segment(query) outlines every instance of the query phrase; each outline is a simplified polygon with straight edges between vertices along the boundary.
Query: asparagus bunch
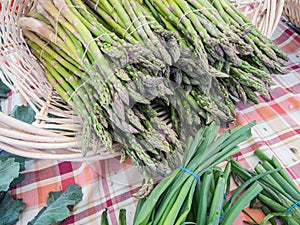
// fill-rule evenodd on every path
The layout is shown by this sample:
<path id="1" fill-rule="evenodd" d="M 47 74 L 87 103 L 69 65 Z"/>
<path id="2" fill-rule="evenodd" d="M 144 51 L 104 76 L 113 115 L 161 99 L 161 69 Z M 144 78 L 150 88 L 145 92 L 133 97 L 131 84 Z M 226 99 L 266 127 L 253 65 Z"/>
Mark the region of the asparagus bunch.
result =
<path id="1" fill-rule="evenodd" d="M 227 0 L 218 1 L 203 0 L 166 0 L 162 1 L 154 0 L 134 0 L 84 1 L 90 7 L 90 11 L 109 29 L 115 33 L 121 38 L 128 40 L 132 43 L 141 42 L 146 46 L 147 41 L 157 34 L 157 30 L 169 30 L 174 34 L 180 47 L 180 55 L 170 69 L 176 73 L 166 73 L 162 74 L 183 88 L 185 95 L 190 100 L 188 109 L 194 109 L 197 104 L 197 112 L 204 124 L 214 121 L 220 121 L 225 125 L 234 121 L 233 116 L 235 112 L 234 105 L 238 99 L 246 103 L 258 103 L 259 99 L 255 92 L 259 92 L 267 98 L 270 87 L 273 83 L 270 73 L 282 73 L 286 58 L 285 54 L 269 40 L 261 35 L 259 31 L 253 26 L 245 16 L 233 7 Z M 186 111 L 182 103 L 175 106 L 180 112 Z M 197 124 L 199 116 L 192 122 Z"/>
<path id="2" fill-rule="evenodd" d="M 195 0 L 170 0 L 158 1 L 140 0 L 142 7 L 156 17 L 164 27 L 175 32 L 178 39 L 185 40 L 180 42 L 182 48 L 191 48 L 196 49 L 200 46 L 204 46 L 203 50 L 206 52 L 207 57 L 210 67 L 229 75 L 229 77 L 216 79 L 219 94 L 215 98 L 222 97 L 222 102 L 228 105 L 232 108 L 236 98 L 241 100 L 245 103 L 258 103 L 258 98 L 254 92 L 259 92 L 268 98 L 269 87 L 273 84 L 270 73 L 282 73 L 287 59 L 286 55 L 268 39 L 261 34 L 240 11 L 233 7 L 228 0 Z"/>
<path id="3" fill-rule="evenodd" d="M 209 94 L 210 89 L 213 77 L 227 77 L 227 75 L 211 66 L 208 63 L 207 55 L 205 51 L 202 42 L 201 44 L 192 46 L 180 46 L 180 55 L 171 67 L 171 73 L 166 72 L 161 75 L 172 81 L 175 86 L 174 90 L 178 87 L 182 87 L 184 91 L 179 94 L 173 95 L 181 101 L 174 101 L 173 96 L 170 100 L 171 104 L 170 111 L 174 111 L 175 107 L 179 113 L 180 121 L 186 121 L 185 129 L 189 133 L 184 136 L 194 135 L 197 129 L 190 129 L 189 127 L 197 126 L 203 124 L 207 124 L 213 121 L 218 121 L 223 124 L 227 124 L 235 121 L 232 117 L 234 110 L 233 104 L 228 105 L 224 102 L 220 102 L 216 96 Z M 95 16 L 102 20 L 106 27 L 115 33 L 121 38 L 128 40 L 132 43 L 139 42 L 146 46 L 148 41 L 152 39 L 146 37 L 152 37 L 163 31 L 168 30 L 176 35 L 176 29 L 170 29 L 170 27 L 163 27 L 159 22 L 158 17 L 151 13 L 148 6 L 153 8 L 151 4 L 145 6 L 136 1 L 84 1 L 90 7 L 89 11 L 93 12 Z M 178 38 L 178 44 L 181 44 L 182 37 Z M 202 40 L 198 37 L 194 36 L 198 40 L 194 39 L 192 41 Z M 126 32 L 133 27 L 132 33 Z M 191 87 L 194 87 L 192 92 Z"/>
<path id="4" fill-rule="evenodd" d="M 89 17 L 88 10 L 84 8 L 71 7 L 68 1 L 54 0 L 53 2 L 39 0 L 35 10 L 30 13 L 31 17 L 25 17 L 20 20 L 20 24 L 31 48 L 36 57 L 41 60 L 45 68 L 46 74 L 49 80 L 65 101 L 72 105 L 74 109 L 82 118 L 84 123 L 83 142 L 82 146 L 85 151 L 92 137 L 98 137 L 106 148 L 110 149 L 115 141 L 121 143 L 125 155 L 129 155 L 135 164 L 145 167 L 145 172 L 149 169 L 164 175 L 170 173 L 172 165 L 178 160 L 174 150 L 182 151 L 182 144 L 176 132 L 161 119 L 151 105 L 152 100 L 157 102 L 159 98 L 173 94 L 158 74 L 166 69 L 165 62 L 154 56 L 153 52 L 138 44 L 132 44 L 118 37 L 104 27 L 101 23 Z"/>
<path id="5" fill-rule="evenodd" d="M 208 78 L 207 73 L 209 69 L 206 55 L 204 53 L 201 49 L 196 49 L 198 56 L 197 58 L 198 62 L 185 60 L 186 57 L 182 55 L 177 47 L 177 41 L 173 34 L 173 32 L 163 28 L 154 17 L 145 11 L 138 2 L 129 0 L 123 1 L 116 0 L 108 1 L 100 1 L 94 0 L 90 1 L 84 0 L 85 3 L 90 6 L 90 10 L 94 12 L 95 16 L 99 17 L 108 28 L 116 33 L 120 37 L 126 39 L 132 43 L 140 43 L 155 52 L 156 48 L 160 53 L 154 54 L 159 58 L 163 58 L 170 66 L 180 62 L 186 66 L 181 65 L 181 69 L 186 72 L 188 76 L 193 76 L 198 79 L 202 76 L 202 81 Z"/>

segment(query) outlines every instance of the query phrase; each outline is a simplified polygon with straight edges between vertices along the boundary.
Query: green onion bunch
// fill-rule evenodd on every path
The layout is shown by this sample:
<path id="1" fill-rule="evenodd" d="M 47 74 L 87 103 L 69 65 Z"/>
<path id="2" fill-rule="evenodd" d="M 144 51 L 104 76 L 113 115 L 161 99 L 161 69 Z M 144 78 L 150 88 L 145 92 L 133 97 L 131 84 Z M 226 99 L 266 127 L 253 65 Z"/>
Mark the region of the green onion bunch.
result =
<path id="1" fill-rule="evenodd" d="M 232 167 L 232 171 L 242 182 L 246 182 L 254 177 L 258 175 L 268 173 L 266 172 L 278 170 L 267 175 L 262 177 L 255 182 L 263 188 L 261 193 L 256 198 L 268 208 L 263 207 L 266 216 L 260 224 L 265 224 L 269 220 L 273 224 L 277 224 L 273 217 L 278 217 L 285 224 L 293 225 L 300 224 L 300 190 L 290 176 L 281 166 L 278 160 L 274 156 L 270 158 L 266 155 L 258 148 L 254 153 L 258 156 L 261 161 L 258 164 L 254 169 L 254 171 L 247 170 L 244 168 L 234 160 L 231 160 Z M 251 205 L 254 207 L 261 207 L 256 205 L 256 200 L 254 200 Z M 253 224 L 259 224 L 255 221 L 252 221 Z"/>
<path id="2" fill-rule="evenodd" d="M 237 127 L 218 136 L 219 127 L 214 122 L 207 127 L 199 130 L 194 139 L 190 138 L 180 167 L 167 177 L 162 180 L 154 189 L 149 196 L 143 199 L 139 200 L 134 219 L 134 225 L 147 225 L 151 224 L 156 225 L 161 224 L 165 225 L 182 224 L 214 224 L 231 225 L 235 219 L 247 204 L 261 192 L 263 188 L 260 184 L 254 182 L 258 177 L 255 178 L 238 188 L 228 201 L 225 199 L 228 193 L 230 183 L 231 163 L 228 163 L 223 171 L 216 166 L 239 151 L 238 144 L 248 139 L 251 135 L 251 128 L 255 123 Z M 236 200 L 237 196 L 248 187 L 249 188 Z"/>

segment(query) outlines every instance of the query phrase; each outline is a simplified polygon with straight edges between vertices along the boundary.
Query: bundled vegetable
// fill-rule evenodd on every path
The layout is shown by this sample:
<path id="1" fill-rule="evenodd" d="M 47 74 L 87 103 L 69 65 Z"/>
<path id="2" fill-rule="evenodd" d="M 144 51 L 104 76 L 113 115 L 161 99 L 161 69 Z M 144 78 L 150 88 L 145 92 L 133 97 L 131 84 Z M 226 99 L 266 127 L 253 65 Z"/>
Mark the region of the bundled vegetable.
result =
<path id="1" fill-rule="evenodd" d="M 190 135 L 194 136 L 201 127 L 214 121 L 224 126 L 233 122 L 235 112 L 234 105 L 237 98 L 245 102 L 258 102 L 257 91 L 267 97 L 272 80 L 269 73 L 281 73 L 287 56 L 266 38 L 237 10 L 226 0 L 165 0 L 161 1 L 151 0 L 112 0 L 104 1 L 90 0 L 37 0 L 36 4 L 27 17 L 21 17 L 19 23 L 32 51 L 43 64 L 49 81 L 66 102 L 71 105 L 83 121 L 82 147 L 84 155 L 91 142 L 95 150 L 101 143 L 109 150 L 114 142 L 120 143 L 122 150 L 121 162 L 129 155 L 133 163 L 143 167 L 146 174 L 157 173 L 164 175 L 169 174 L 179 161 L 178 155 L 182 154 L 185 140 Z M 145 187 L 145 194 L 150 190 Z M 149 188 L 152 182 L 150 178 Z"/>
<path id="2" fill-rule="evenodd" d="M 265 211 L 267 214 L 264 220 L 259 224 L 265 224 L 269 219 L 272 224 L 276 224 L 276 221 L 272 221 L 272 217 L 279 217 L 285 224 L 289 224 L 293 225 L 300 224 L 300 190 L 294 182 L 289 175 L 281 166 L 278 160 L 274 156 L 270 158 L 264 154 L 261 150 L 257 149 L 254 153 L 258 156 L 261 161 L 258 165 L 254 168 L 255 172 L 251 171 L 245 169 L 234 160 L 231 160 L 233 173 L 242 181 L 245 182 L 260 174 L 277 169 L 278 171 L 262 177 L 256 182 L 264 189 L 258 196 L 258 198 L 263 204 L 269 208 L 269 210 Z M 254 207 L 255 202 L 251 203 Z M 258 223 L 255 220 L 254 223 Z"/>
<path id="3" fill-rule="evenodd" d="M 213 115 L 214 119 L 220 118 L 215 109 L 210 104 L 204 105 L 203 102 L 217 103 L 218 113 L 222 112 L 229 116 L 234 113 L 234 109 L 233 105 L 234 101 L 227 93 L 245 102 L 253 102 L 257 103 L 258 99 L 254 92 L 257 91 L 268 97 L 268 88 L 272 84 L 272 80 L 268 72 L 279 73 L 283 72 L 284 61 L 287 60 L 286 55 L 281 51 L 269 40 L 261 35 L 257 28 L 226 0 L 208 1 L 173 0 L 155 1 L 142 0 L 136 1 L 100 1 L 85 1 L 105 22 L 111 29 L 121 37 L 132 35 L 132 39 L 141 32 L 146 32 L 156 27 L 158 21 L 164 28 L 174 32 L 181 47 L 181 56 L 175 64 L 176 67 L 184 71 L 182 78 L 183 86 L 193 87 L 192 96 L 197 99 L 200 94 L 201 101 L 196 101 L 200 106 Z M 196 66 L 201 67 L 200 71 L 214 75 L 214 71 L 219 71 L 218 76 L 220 76 L 220 71 L 224 74 L 228 74 L 230 78 L 219 78 L 212 81 L 216 83 L 213 89 L 213 98 L 205 99 L 205 95 L 197 85 L 202 74 L 191 64 L 196 61 Z M 136 32 L 127 33 L 126 27 L 135 28 Z M 220 102 L 215 100 L 221 97 L 224 99 Z M 115 24 L 119 25 L 118 29 L 115 29 Z M 185 68 L 194 68 L 191 70 L 185 70 Z M 189 94 L 191 88 L 187 88 Z M 128 9 L 126 5 L 132 6 Z M 224 115 L 222 119 L 224 122 Z"/>
<path id="4" fill-rule="evenodd" d="M 279 73 L 283 72 L 284 61 L 287 56 L 266 38 L 262 36 L 255 26 L 251 24 L 247 18 L 237 10 L 227 0 L 207 1 L 209 0 L 200 1 L 180 0 L 166 1 L 154 1 L 150 10 L 160 17 L 165 26 L 173 30 L 177 30 L 178 38 L 183 38 L 185 42 L 182 47 L 195 49 L 199 46 L 204 46 L 204 50 L 206 51 L 209 64 L 215 68 L 229 75 L 229 78 L 218 78 L 217 83 L 225 88 L 225 92 L 229 93 L 233 96 L 245 102 L 258 102 L 258 98 L 252 92 L 257 91 L 268 97 L 268 86 L 272 84 L 271 78 L 267 72 Z M 232 99 L 228 99 L 225 93 L 223 101 L 232 105 Z M 224 89 L 216 88 L 222 93 L 224 93 Z M 146 5 L 148 1 L 143 1 Z M 203 44 L 198 44 L 200 40 Z"/>
<path id="5" fill-rule="evenodd" d="M 181 151 L 182 144 L 177 135 L 165 122 L 160 119 L 150 103 L 157 98 L 172 95 L 172 91 L 164 84 L 164 80 L 154 75 L 162 72 L 165 68 L 164 63 L 155 57 L 151 51 L 138 44 L 133 45 L 124 41 L 108 30 L 94 18 L 87 14 L 87 9 L 70 7 L 67 1 L 37 1 L 36 10 L 31 12 L 31 17 L 20 18 L 20 23 L 24 30 L 24 34 L 28 39 L 28 43 L 34 53 L 42 62 L 45 68 L 48 79 L 65 100 L 71 104 L 84 121 L 83 148 L 86 149 L 92 137 L 99 138 L 106 148 L 110 149 L 114 140 L 121 143 L 125 154 L 130 156 L 134 163 L 151 169 L 165 175 L 171 171 L 170 166 L 166 160 L 164 154 L 172 154 L 173 150 Z"/>
<path id="6" fill-rule="evenodd" d="M 192 224 L 218 224 L 231 225 L 237 216 L 250 201 L 262 191 L 262 186 L 256 183 L 252 184 L 258 177 L 240 187 L 232 197 L 226 202 L 226 196 L 229 185 L 229 178 L 232 164 L 228 163 L 224 171 L 216 167 L 220 163 L 239 151 L 238 144 L 248 139 L 251 135 L 251 128 L 254 124 L 240 126 L 228 131 L 218 137 L 217 135 L 219 128 L 214 122 L 211 125 L 200 130 L 197 134 L 194 139 L 190 138 L 186 148 L 184 157 L 181 166 L 174 170 L 172 174 L 162 180 L 155 188 L 147 198 L 139 200 L 134 219 L 134 225 L 147 224 Z M 236 197 L 251 183 L 251 187 L 235 202 Z"/>

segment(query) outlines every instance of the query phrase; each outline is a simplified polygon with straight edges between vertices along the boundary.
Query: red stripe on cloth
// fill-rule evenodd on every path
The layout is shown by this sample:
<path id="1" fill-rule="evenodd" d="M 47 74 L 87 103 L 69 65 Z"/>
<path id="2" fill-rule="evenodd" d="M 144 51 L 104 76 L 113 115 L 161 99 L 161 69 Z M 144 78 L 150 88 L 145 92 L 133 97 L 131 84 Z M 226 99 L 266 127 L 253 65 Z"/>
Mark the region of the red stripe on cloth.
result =
<path id="1" fill-rule="evenodd" d="M 127 192 L 123 193 L 120 195 L 118 195 L 111 199 L 111 201 L 113 205 L 124 201 L 128 199 L 132 198 L 133 194 L 135 194 L 138 190 L 138 188 L 131 190 Z"/>
<path id="2" fill-rule="evenodd" d="M 61 225 L 65 225 L 74 224 L 75 222 L 75 217 L 76 216 L 72 215 L 70 216 L 66 219 L 61 222 Z"/>
<path id="3" fill-rule="evenodd" d="M 233 155 L 234 158 L 238 158 L 238 157 L 242 156 L 242 153 L 240 152 L 237 153 Z"/>
<path id="4" fill-rule="evenodd" d="M 294 131 L 290 131 L 277 136 L 277 137 L 271 139 L 269 140 L 264 141 L 270 145 L 273 145 L 278 143 L 282 141 L 291 137 L 295 136 L 295 135 L 300 133 L 298 133 L 299 131 L 300 130 L 296 130 Z"/>
<path id="5" fill-rule="evenodd" d="M 292 178 L 294 180 L 295 180 L 300 177 L 300 164 L 298 164 L 300 163 L 296 164 L 290 167 L 286 168 L 286 170 Z"/>
<path id="6" fill-rule="evenodd" d="M 38 175 L 39 171 L 35 171 L 37 172 L 29 172 L 24 174 L 25 178 L 20 185 L 21 186 L 25 187 L 26 186 L 30 184 L 32 184 L 36 182 L 37 181 L 36 176 L 37 173 Z M 51 173 L 49 170 L 49 174 L 50 173 L 56 174 L 55 171 L 51 171 Z"/>
<path id="7" fill-rule="evenodd" d="M 295 94 L 299 94 L 300 92 L 300 83 L 299 85 L 294 85 L 296 86 L 289 88 L 287 88 L 285 89 L 292 93 Z"/>
<path id="8" fill-rule="evenodd" d="M 291 93 L 291 91 L 290 91 L 286 88 L 283 86 L 279 87 L 276 88 L 271 90 L 273 91 L 270 92 L 271 101 L 274 101 L 287 94 Z M 269 101 L 264 101 L 267 102 L 271 102 Z"/>
<path id="9" fill-rule="evenodd" d="M 298 36 L 299 41 L 297 42 L 291 42 L 284 44 L 282 44 L 282 48 L 284 51 L 285 52 L 288 54 L 292 54 L 296 52 L 298 48 L 300 42 L 300 38 Z M 295 63 L 298 63 L 296 62 L 292 61 Z"/>
<path id="10" fill-rule="evenodd" d="M 246 147 L 241 149 L 241 155 L 245 155 L 252 152 L 257 149 L 267 145 L 265 141 L 260 141 L 256 142 Z"/>
<path id="11" fill-rule="evenodd" d="M 281 104 L 273 104 L 272 107 L 277 113 L 282 115 L 286 113 L 284 109 L 283 111 L 283 108 L 279 105 Z"/>
<path id="12" fill-rule="evenodd" d="M 54 166 L 52 167 L 48 167 L 44 169 L 38 170 L 38 171 L 34 173 L 35 178 L 35 182 L 37 182 L 49 179 L 50 178 L 52 178 L 60 175 L 56 172 L 55 168 L 57 167 Z M 27 177 L 27 174 L 26 175 Z"/>
<path id="13" fill-rule="evenodd" d="M 61 162 L 63 163 L 59 163 L 58 166 L 60 175 L 61 175 L 73 172 L 72 163 L 70 162 Z"/>
<path id="14" fill-rule="evenodd" d="M 285 28 L 282 33 L 283 34 L 278 37 L 279 38 L 273 39 L 273 42 L 278 45 L 282 44 L 282 43 L 287 41 L 294 33 L 292 30 L 293 29 L 287 28 Z M 282 28 L 284 28 L 283 26 Z"/>
<path id="15" fill-rule="evenodd" d="M 289 68 L 292 70 L 296 70 L 300 69 L 300 65 L 298 64 L 292 64 Z"/>
<path id="16" fill-rule="evenodd" d="M 297 97 L 293 96 L 285 99 L 283 99 L 279 102 L 275 102 L 275 100 L 272 101 L 272 100 L 268 102 L 268 105 L 264 105 L 259 107 L 259 105 L 255 108 L 248 106 L 246 106 L 242 103 L 238 103 L 236 119 L 238 123 L 238 124 L 242 124 L 245 122 L 253 122 L 251 121 L 255 120 L 258 122 L 267 121 L 280 115 L 289 122 L 294 120 L 287 115 L 290 113 L 300 109 L 300 99 Z M 282 95 L 275 92 L 274 91 L 273 96 L 278 94 L 278 96 L 274 99 L 277 99 L 282 96 Z M 253 110 L 245 112 L 244 111 L 251 108 Z"/>
<path id="17" fill-rule="evenodd" d="M 106 208 L 105 207 L 104 202 L 103 204 L 102 202 L 100 207 L 96 206 L 90 208 L 86 208 L 85 206 L 85 210 L 79 213 L 74 214 L 73 217 L 74 215 L 74 220 L 76 221 L 80 221 L 80 220 L 96 214 L 98 214 L 100 219 L 102 211 Z"/>

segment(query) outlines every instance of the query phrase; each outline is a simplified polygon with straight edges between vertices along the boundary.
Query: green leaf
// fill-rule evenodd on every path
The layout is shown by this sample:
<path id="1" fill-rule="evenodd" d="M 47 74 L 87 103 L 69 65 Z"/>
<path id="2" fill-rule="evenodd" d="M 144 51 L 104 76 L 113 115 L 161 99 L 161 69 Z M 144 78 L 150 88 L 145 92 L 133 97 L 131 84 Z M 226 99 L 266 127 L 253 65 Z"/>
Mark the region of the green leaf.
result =
<path id="1" fill-rule="evenodd" d="M 20 164 L 19 163 L 14 161 L 14 158 L 9 158 L 5 160 L 0 160 L 0 191 L 7 191 L 9 188 L 12 181 L 19 176 L 20 166 Z"/>
<path id="2" fill-rule="evenodd" d="M 25 208 L 25 204 L 21 201 L 23 200 L 15 200 L 7 193 L 6 193 L 3 199 L 0 203 L 0 225 L 8 225 L 13 224 L 18 221 L 20 211 L 24 209 Z"/>
<path id="3" fill-rule="evenodd" d="M 21 169 L 21 171 L 25 170 L 25 169 L 24 165 L 25 161 L 32 160 L 31 158 L 28 158 L 16 155 L 5 151 L 1 151 L 0 154 L 0 160 L 5 160 L 9 158 L 14 158 L 15 162 L 16 162 L 20 163 Z"/>
<path id="4" fill-rule="evenodd" d="M 70 212 L 68 207 L 76 205 L 79 201 L 81 201 L 83 194 L 81 189 L 82 188 L 75 184 L 70 184 L 65 191 L 54 192 L 50 192 L 48 197 L 47 200 L 47 206 L 44 207 L 33 220 L 28 223 L 28 225 L 37 225 L 54 224 L 59 222 L 65 219 L 70 216 Z"/>
<path id="5" fill-rule="evenodd" d="M 10 188 L 12 188 L 19 184 L 25 179 L 25 175 L 23 174 L 19 174 L 19 176 L 12 181 L 10 185 Z"/>
<path id="6" fill-rule="evenodd" d="M 10 90 L 1 80 L 0 78 L 0 100 L 1 98 L 6 99 L 7 98 L 7 94 Z M 0 72 L 1 74 L 1 70 Z"/>
<path id="7" fill-rule="evenodd" d="M 12 111 L 10 115 L 14 118 L 18 119 L 18 120 L 31 124 L 34 120 L 35 122 L 35 113 L 33 109 L 32 109 L 30 105 L 25 106 L 23 105 L 21 106 L 15 106 Z"/>
<path id="8" fill-rule="evenodd" d="M 4 161 L 10 158 L 13 158 L 16 163 L 17 161 L 20 165 L 20 167 L 19 172 L 25 170 L 25 161 L 32 160 L 32 159 L 19 156 L 9 153 L 5 151 L 1 151 L 3 152 L 0 152 L 0 160 Z M 19 174 L 19 176 L 12 181 L 10 185 L 10 187 L 14 187 L 18 184 L 22 182 L 25 177 L 23 174 L 19 173 Z"/>

